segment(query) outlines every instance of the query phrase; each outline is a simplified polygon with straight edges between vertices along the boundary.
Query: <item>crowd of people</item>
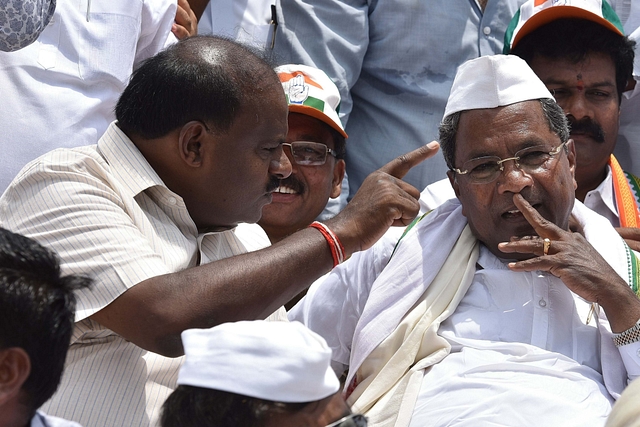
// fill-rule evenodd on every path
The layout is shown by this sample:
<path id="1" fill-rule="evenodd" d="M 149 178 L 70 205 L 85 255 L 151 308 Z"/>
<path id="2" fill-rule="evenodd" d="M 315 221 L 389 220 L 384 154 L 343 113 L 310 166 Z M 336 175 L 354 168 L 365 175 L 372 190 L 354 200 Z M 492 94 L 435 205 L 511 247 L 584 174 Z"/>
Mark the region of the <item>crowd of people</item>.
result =
<path id="1" fill-rule="evenodd" d="M 0 0 L 0 88 L 4 154 L 0 164 L 0 427 L 266 427 L 574 426 L 640 427 L 640 126 L 640 62 L 635 39 L 640 38 L 640 4 L 633 0 L 458 0 L 368 2 L 363 0 Z"/>

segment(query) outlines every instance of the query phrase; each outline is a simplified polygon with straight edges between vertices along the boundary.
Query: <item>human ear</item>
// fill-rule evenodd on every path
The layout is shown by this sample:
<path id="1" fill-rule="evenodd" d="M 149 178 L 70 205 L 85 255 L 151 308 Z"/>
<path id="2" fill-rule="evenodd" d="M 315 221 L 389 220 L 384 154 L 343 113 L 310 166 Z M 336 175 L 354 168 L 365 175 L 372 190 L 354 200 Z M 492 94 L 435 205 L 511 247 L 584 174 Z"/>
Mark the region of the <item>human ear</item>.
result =
<path id="1" fill-rule="evenodd" d="M 6 349 L 0 350 L 0 408 L 9 401 L 16 398 L 22 386 L 27 379 L 31 371 L 30 358 L 24 349 L 17 347 L 12 347 Z"/>
<path id="2" fill-rule="evenodd" d="M 332 198 L 336 198 L 341 195 L 342 183 L 345 173 L 345 161 L 339 158 L 335 163 L 333 171 L 332 188 L 330 196 Z"/>
<path id="3" fill-rule="evenodd" d="M 571 175 L 572 176 L 574 189 L 575 191 L 577 188 L 577 182 L 575 178 L 576 159 L 575 144 L 574 139 L 569 139 L 566 146 L 567 148 L 567 158 L 569 163 Z"/>
<path id="4" fill-rule="evenodd" d="M 192 121 L 185 124 L 181 129 L 179 135 L 179 145 L 181 158 L 190 166 L 195 167 L 199 167 L 202 163 L 205 140 L 209 133 L 208 129 L 204 123 L 199 121 Z"/>

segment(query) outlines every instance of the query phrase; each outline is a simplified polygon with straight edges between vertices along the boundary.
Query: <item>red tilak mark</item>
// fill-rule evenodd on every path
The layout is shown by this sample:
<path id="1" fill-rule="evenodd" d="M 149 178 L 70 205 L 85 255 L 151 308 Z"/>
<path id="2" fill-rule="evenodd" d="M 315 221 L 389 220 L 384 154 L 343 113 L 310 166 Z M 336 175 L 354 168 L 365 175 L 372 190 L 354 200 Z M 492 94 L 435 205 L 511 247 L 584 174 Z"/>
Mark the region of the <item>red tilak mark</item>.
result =
<path id="1" fill-rule="evenodd" d="M 576 88 L 580 91 L 584 90 L 584 82 L 582 80 L 578 80 Z"/>

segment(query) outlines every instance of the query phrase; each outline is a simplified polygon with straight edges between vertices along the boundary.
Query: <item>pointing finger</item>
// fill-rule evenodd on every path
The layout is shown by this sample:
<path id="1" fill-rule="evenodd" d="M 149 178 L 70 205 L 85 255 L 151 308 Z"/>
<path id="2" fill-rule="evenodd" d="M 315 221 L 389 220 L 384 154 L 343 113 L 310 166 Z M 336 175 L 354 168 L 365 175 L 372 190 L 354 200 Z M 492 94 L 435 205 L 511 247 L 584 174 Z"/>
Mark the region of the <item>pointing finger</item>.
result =
<path id="1" fill-rule="evenodd" d="M 428 158 L 431 157 L 437 153 L 439 145 L 435 140 L 430 143 L 403 155 L 395 159 L 383 166 L 380 170 L 381 171 L 400 179 L 404 177 L 408 172 L 412 168 Z"/>
<path id="2" fill-rule="evenodd" d="M 546 219 L 534 208 L 531 205 L 521 194 L 518 193 L 513 196 L 514 203 L 535 231 L 540 237 L 557 239 L 559 235 L 558 231 L 559 229 L 556 225 Z"/>

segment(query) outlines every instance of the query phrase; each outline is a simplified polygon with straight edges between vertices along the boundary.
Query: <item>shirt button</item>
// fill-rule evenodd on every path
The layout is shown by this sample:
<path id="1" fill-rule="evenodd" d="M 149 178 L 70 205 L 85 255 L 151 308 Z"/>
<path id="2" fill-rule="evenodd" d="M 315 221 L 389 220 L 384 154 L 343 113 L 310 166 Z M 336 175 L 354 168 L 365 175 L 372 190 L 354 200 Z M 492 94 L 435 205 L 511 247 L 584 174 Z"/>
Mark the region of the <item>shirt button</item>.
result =
<path id="1" fill-rule="evenodd" d="M 487 26 L 483 28 L 483 33 L 486 35 L 490 35 L 491 33 L 491 28 L 488 26 Z"/>
<path id="2" fill-rule="evenodd" d="M 175 197 L 169 197 L 168 200 L 169 204 L 174 205 L 176 205 L 177 201 Z"/>
<path id="3" fill-rule="evenodd" d="M 636 355 L 637 353 L 637 355 L 640 359 L 640 349 L 638 349 Z"/>
<path id="4" fill-rule="evenodd" d="M 542 307 L 546 307 L 547 303 L 544 299 L 540 299 L 539 301 L 539 305 Z"/>

